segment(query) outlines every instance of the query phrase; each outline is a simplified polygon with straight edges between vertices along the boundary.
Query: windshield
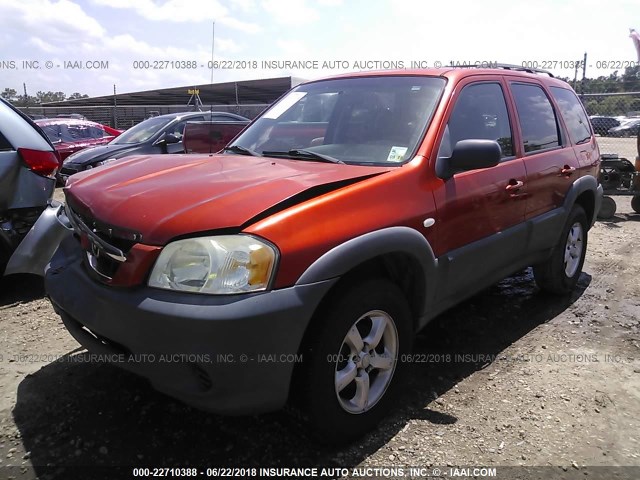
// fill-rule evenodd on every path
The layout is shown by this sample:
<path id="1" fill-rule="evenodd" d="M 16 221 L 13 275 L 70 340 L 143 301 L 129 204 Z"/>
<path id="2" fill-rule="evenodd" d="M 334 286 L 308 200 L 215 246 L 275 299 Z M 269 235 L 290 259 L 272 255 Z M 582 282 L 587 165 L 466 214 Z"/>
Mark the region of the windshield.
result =
<path id="1" fill-rule="evenodd" d="M 268 110 L 230 145 L 266 156 L 279 156 L 288 158 L 321 160 L 320 156 L 345 163 L 385 165 L 402 163 L 411 159 L 425 131 L 441 95 L 445 82 L 443 78 L 416 76 L 381 76 L 327 80 L 299 86 L 288 93 Z"/>
<path id="2" fill-rule="evenodd" d="M 154 117 L 141 122 L 127 130 L 111 142 L 111 144 L 134 144 L 143 142 L 149 139 L 169 123 L 174 120 L 174 118 Z"/>

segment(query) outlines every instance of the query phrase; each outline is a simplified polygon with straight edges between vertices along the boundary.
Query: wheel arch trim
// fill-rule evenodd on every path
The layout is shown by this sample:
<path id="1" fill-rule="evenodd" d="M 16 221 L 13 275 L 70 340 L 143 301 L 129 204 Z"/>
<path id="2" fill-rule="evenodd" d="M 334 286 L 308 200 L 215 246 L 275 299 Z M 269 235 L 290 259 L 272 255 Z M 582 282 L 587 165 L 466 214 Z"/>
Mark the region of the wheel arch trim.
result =
<path id="1" fill-rule="evenodd" d="M 603 191 L 602 186 L 598 184 L 596 178 L 590 175 L 586 175 L 577 179 L 570 187 L 565 198 L 565 207 L 568 214 L 576 203 L 579 196 L 586 192 L 591 192 L 594 196 L 593 212 L 586 212 L 588 216 L 589 229 L 594 224 L 602 201 Z"/>
<path id="2" fill-rule="evenodd" d="M 295 285 L 313 283 L 343 276 L 356 267 L 368 261 L 387 254 L 400 253 L 409 255 L 415 262 L 424 279 L 425 285 L 430 286 L 425 293 L 425 300 L 421 310 L 422 314 L 433 300 L 435 292 L 435 284 L 438 262 L 429 243 L 421 233 L 411 227 L 397 226 L 382 229 L 367 233 L 351 239 L 329 250 L 312 263 L 299 278 Z"/>

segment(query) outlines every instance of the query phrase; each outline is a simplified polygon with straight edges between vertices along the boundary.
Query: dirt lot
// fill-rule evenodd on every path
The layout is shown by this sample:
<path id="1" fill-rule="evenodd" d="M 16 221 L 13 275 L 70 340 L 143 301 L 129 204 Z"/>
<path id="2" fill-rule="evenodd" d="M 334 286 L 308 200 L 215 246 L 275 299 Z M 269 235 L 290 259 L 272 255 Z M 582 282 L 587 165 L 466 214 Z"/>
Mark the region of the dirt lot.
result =
<path id="1" fill-rule="evenodd" d="M 549 297 L 538 293 L 529 270 L 505 280 L 444 315 L 417 338 L 410 384 L 393 414 L 375 432 L 348 448 L 326 448 L 312 443 L 295 419 L 284 413 L 238 418 L 224 418 L 197 411 L 152 390 L 144 380 L 108 365 L 82 361 L 87 357 L 65 330 L 44 295 L 42 283 L 37 277 L 6 278 L 0 287 L 0 478 L 72 478 L 66 467 L 90 465 L 286 467 L 317 465 L 323 467 L 407 466 L 554 466 L 535 474 L 547 478 L 640 478 L 640 215 L 632 213 L 628 197 L 617 197 L 618 213 L 612 221 L 598 222 L 590 233 L 588 256 L 577 292 L 569 298 Z M 508 478 L 531 478 L 534 470 L 513 470 Z M 616 473 L 593 466 L 636 466 Z M 113 471 L 107 471 L 106 478 L 121 478 Z"/>

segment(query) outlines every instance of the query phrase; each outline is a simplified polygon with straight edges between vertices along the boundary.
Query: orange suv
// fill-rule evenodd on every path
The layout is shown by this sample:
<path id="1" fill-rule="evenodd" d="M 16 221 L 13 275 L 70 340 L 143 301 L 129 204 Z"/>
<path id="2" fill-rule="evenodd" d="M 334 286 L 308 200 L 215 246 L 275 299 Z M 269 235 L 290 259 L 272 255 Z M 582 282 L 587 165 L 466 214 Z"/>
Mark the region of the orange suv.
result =
<path id="1" fill-rule="evenodd" d="M 505 277 L 531 265 L 539 288 L 564 295 L 573 289 L 581 273 L 588 237 L 603 195 L 597 179 L 600 156 L 590 123 L 581 103 L 568 84 L 543 72 L 505 66 L 491 69 L 454 68 L 356 73 L 298 85 L 256 119 L 219 154 L 139 156 L 72 176 L 66 190 L 66 213 L 76 233 L 63 241 L 45 273 L 47 292 L 69 331 L 85 348 L 149 379 L 157 389 L 198 407 L 221 413 L 253 413 L 277 409 L 293 398 L 320 437 L 332 442 L 350 440 L 372 428 L 392 406 L 415 332 L 443 311 Z"/>

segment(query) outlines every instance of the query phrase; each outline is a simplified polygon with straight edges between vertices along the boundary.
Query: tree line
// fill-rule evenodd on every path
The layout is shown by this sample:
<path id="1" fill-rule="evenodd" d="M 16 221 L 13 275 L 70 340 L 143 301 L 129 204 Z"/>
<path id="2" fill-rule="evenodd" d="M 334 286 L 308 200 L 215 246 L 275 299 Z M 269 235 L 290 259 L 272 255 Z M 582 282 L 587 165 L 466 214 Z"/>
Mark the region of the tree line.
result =
<path id="1" fill-rule="evenodd" d="M 18 107 L 37 106 L 45 103 L 84 98 L 89 98 L 89 95 L 75 92 L 68 96 L 63 92 L 57 91 L 59 92 L 46 91 L 48 92 L 39 91 L 34 95 L 19 95 L 15 89 L 11 88 L 6 88 L 0 93 L 0 97 Z"/>

